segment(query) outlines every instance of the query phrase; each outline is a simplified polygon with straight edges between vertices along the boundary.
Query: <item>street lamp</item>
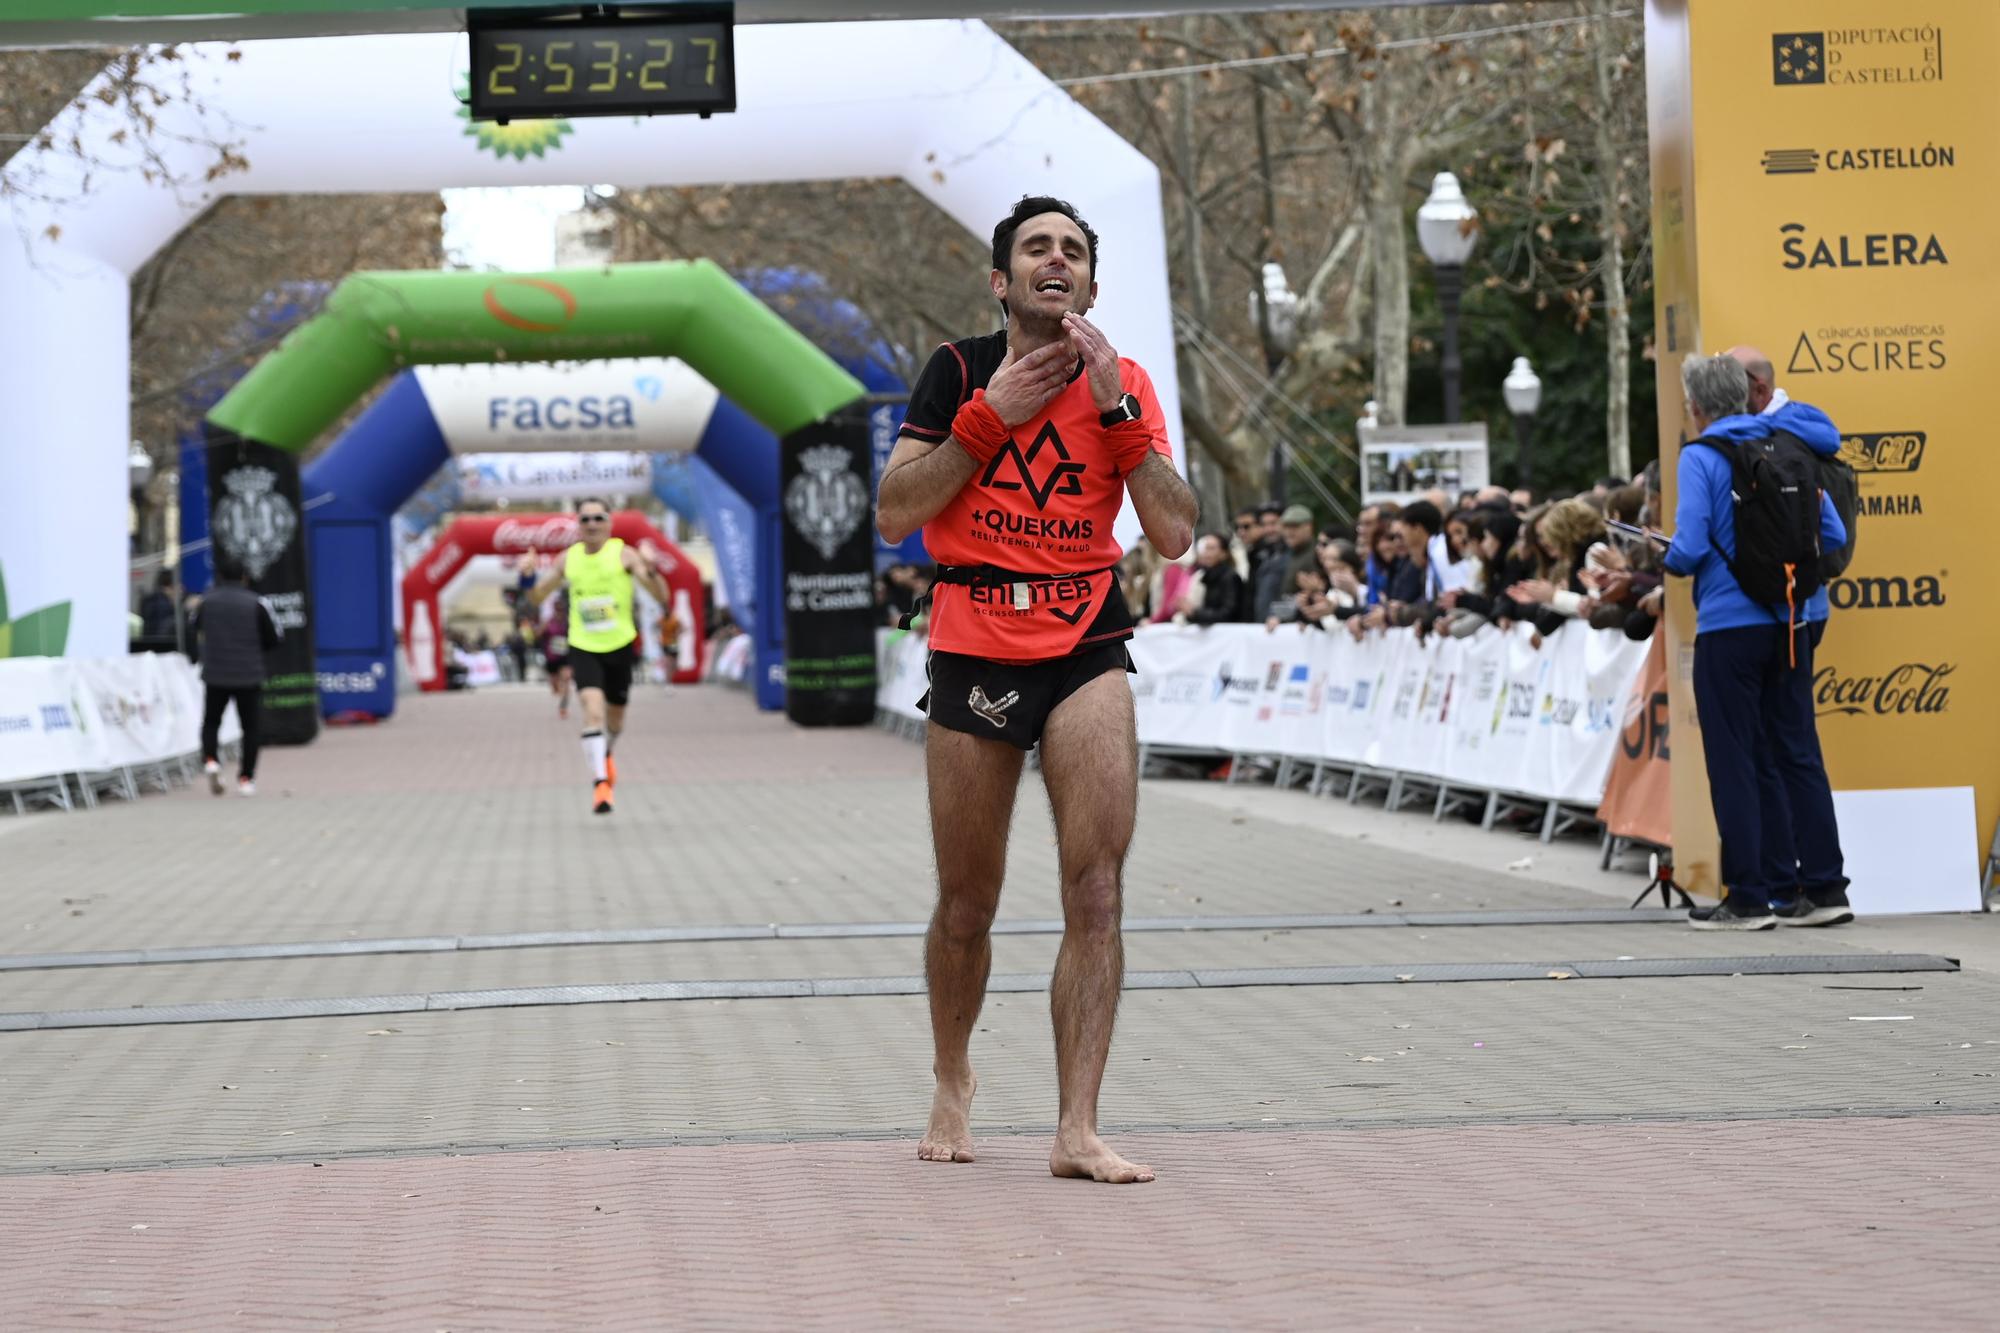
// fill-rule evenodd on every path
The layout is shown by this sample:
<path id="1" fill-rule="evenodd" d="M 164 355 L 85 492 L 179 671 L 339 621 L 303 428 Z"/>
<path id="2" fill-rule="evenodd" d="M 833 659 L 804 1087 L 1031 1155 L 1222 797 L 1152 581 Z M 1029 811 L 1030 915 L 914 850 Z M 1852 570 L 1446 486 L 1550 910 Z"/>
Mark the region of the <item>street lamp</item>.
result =
<path id="1" fill-rule="evenodd" d="M 1526 356 L 1514 358 L 1512 368 L 1502 382 L 1503 398 L 1515 422 L 1517 441 L 1516 468 L 1516 486 L 1533 491 L 1533 475 L 1532 456 L 1534 419 L 1539 409 L 1542 385 Z"/>
<path id="2" fill-rule="evenodd" d="M 131 539 L 134 554 L 143 553 L 146 535 L 148 506 L 146 489 L 153 476 L 154 465 L 150 454 L 139 441 L 133 440 L 128 451 L 128 487 L 132 518 Z"/>
<path id="3" fill-rule="evenodd" d="M 1273 260 L 1262 264 L 1261 284 L 1250 293 L 1250 315 L 1260 334 L 1268 375 L 1274 379 L 1279 368 L 1297 344 L 1300 297 L 1290 289 L 1283 267 Z M 1270 501 L 1284 504 L 1288 475 L 1288 462 L 1283 438 L 1274 436 L 1270 461 Z"/>
<path id="4" fill-rule="evenodd" d="M 1446 423 L 1452 424 L 1460 421 L 1460 362 L 1458 332 L 1463 269 L 1477 243 L 1477 213 L 1465 199 L 1456 177 L 1448 171 L 1436 174 L 1431 193 L 1416 215 L 1419 244 L 1436 269 L 1437 288 L 1444 319 L 1443 368 Z"/>

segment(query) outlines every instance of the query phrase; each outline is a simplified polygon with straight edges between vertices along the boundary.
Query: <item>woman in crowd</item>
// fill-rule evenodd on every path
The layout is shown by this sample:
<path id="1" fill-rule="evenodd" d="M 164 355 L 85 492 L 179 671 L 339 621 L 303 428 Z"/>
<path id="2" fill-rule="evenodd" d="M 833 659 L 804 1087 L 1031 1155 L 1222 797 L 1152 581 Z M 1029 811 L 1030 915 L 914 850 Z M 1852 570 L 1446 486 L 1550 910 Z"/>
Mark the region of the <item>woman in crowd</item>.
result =
<path id="1" fill-rule="evenodd" d="M 1119 585 L 1134 621 L 1142 622 L 1150 618 L 1158 589 L 1160 560 L 1148 542 L 1140 537 L 1120 560 L 1118 568 Z"/>
<path id="2" fill-rule="evenodd" d="M 1547 573 L 1539 577 L 1521 580 L 1510 586 L 1509 595 L 1521 604 L 1538 604 L 1564 619 L 1583 614 L 1593 591 L 1581 575 L 1591 561 L 1592 548 L 1605 543 L 1607 531 L 1603 515 L 1581 499 L 1569 499 L 1552 504 L 1535 527 L 1538 545 L 1547 562 Z"/>
<path id="3" fill-rule="evenodd" d="M 1381 605 L 1391 577 L 1403 558 L 1402 538 L 1398 525 L 1390 521 L 1381 521 L 1372 534 L 1366 577 L 1365 600 L 1368 606 Z"/>
<path id="4" fill-rule="evenodd" d="M 1336 608 L 1357 609 L 1364 605 L 1367 592 L 1360 556 L 1354 542 L 1329 529 L 1321 534 L 1316 550 L 1318 562 L 1327 582 L 1327 597 Z"/>

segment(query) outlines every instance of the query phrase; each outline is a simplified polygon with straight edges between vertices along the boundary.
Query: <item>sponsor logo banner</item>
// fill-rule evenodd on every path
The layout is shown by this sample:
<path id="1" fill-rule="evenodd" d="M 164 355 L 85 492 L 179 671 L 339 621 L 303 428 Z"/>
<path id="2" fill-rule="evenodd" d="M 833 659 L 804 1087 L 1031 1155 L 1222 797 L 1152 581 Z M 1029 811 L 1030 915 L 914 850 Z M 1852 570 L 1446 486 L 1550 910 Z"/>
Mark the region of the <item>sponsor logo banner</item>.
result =
<path id="1" fill-rule="evenodd" d="M 1804 87 L 1850 88 L 1939 83 L 1945 78 L 1943 27 L 1926 23 L 1779 32 L 1770 35 L 1772 85 L 1785 88 Z"/>
<path id="2" fill-rule="evenodd" d="M 651 492 L 653 475 L 650 455 L 641 453 L 526 452 L 461 455 L 457 462 L 463 495 L 477 501 L 563 499 L 590 496 L 626 496 Z"/>
<path id="3" fill-rule="evenodd" d="M 1951 364 L 1946 329 L 1942 323 L 1826 324 L 1796 334 L 1784 372 L 1792 376 L 1926 373 L 1943 370 Z"/>
<path id="4" fill-rule="evenodd" d="M 1761 161 L 1763 173 L 1772 176 L 1885 171 L 1924 171 L 1953 168 L 1956 164 L 1956 148 L 1949 144 L 1926 143 L 1921 146 L 1854 146 L 1830 148 L 1771 148 L 1764 151 Z"/>

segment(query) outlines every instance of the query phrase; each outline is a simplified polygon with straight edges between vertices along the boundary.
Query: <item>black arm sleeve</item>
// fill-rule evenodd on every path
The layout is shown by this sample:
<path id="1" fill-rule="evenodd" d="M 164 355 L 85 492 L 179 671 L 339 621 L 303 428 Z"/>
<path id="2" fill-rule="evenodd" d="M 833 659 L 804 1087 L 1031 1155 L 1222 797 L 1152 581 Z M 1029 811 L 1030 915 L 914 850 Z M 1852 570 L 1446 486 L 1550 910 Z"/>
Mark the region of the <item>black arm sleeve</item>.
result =
<path id="1" fill-rule="evenodd" d="M 913 388 L 901 431 L 927 443 L 940 443 L 948 438 L 952 420 L 968 395 L 966 363 L 961 353 L 950 344 L 941 344 L 932 354 Z"/>

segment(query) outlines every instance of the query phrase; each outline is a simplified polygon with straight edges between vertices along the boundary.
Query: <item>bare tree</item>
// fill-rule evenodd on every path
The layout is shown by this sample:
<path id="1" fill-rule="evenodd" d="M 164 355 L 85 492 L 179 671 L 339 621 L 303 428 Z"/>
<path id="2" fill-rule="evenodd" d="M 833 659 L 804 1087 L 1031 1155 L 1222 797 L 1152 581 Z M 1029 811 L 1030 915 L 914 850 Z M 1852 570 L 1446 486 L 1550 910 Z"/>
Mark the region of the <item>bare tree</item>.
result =
<path id="1" fill-rule="evenodd" d="M 785 270 L 822 279 L 825 287 L 771 295 L 772 305 L 835 353 L 862 356 L 886 352 L 892 368 L 910 383 L 936 345 L 976 329 L 997 327 L 998 312 L 983 280 L 990 263 L 984 245 L 901 180 L 851 180 L 758 186 L 692 187 L 611 192 L 593 200 L 619 217 L 613 253 L 619 261 L 707 257 L 734 271 Z M 830 324 L 814 312 L 829 297 L 853 303 L 881 343 L 842 345 L 854 335 L 837 320 Z"/>

